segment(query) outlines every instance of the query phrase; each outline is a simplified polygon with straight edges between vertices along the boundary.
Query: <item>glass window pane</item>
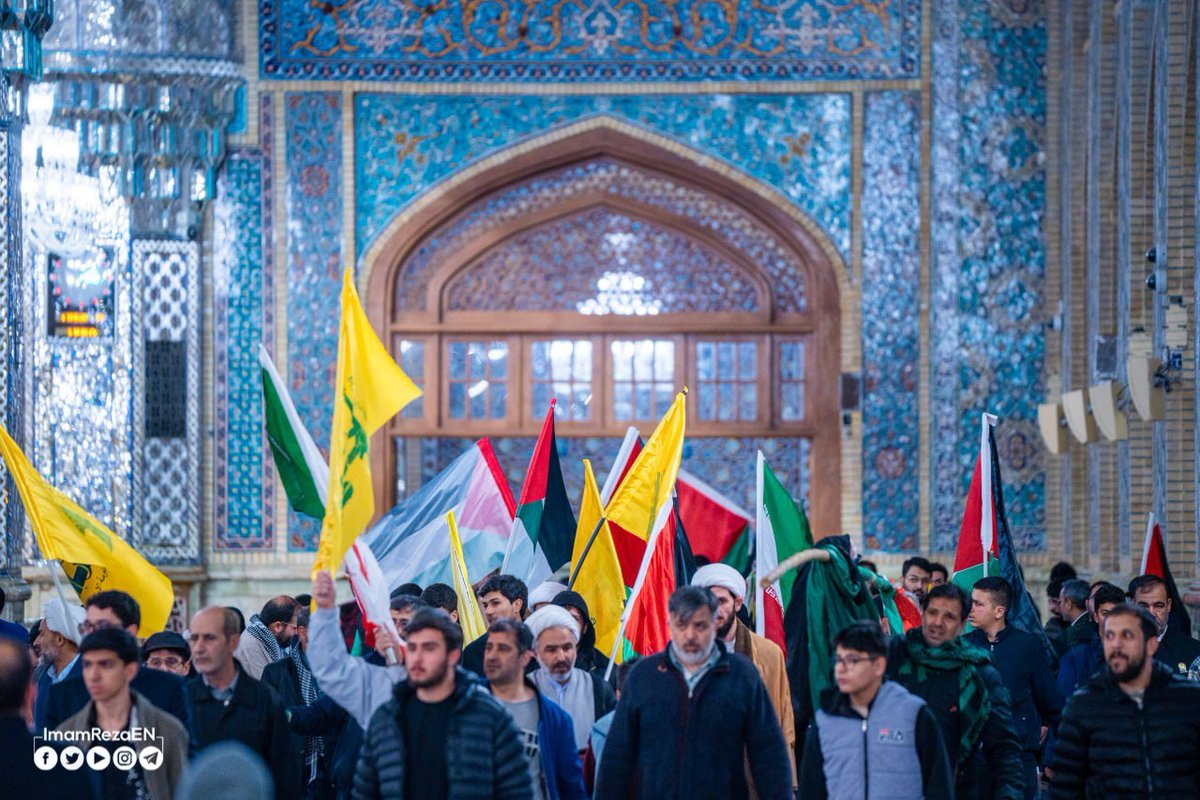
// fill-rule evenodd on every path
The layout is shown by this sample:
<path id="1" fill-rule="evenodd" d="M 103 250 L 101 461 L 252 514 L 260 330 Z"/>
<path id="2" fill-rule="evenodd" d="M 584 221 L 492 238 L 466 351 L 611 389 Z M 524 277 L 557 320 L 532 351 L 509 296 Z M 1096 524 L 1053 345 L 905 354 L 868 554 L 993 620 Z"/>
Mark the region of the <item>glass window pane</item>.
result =
<path id="1" fill-rule="evenodd" d="M 653 415 L 653 408 L 651 400 L 651 387 L 648 385 L 639 385 L 635 387 L 635 412 L 638 419 L 650 419 Z"/>
<path id="2" fill-rule="evenodd" d="M 466 378 L 466 361 L 468 344 L 464 342 L 450 342 L 449 361 L 449 377 L 453 380 L 457 379 L 461 380 Z"/>
<path id="3" fill-rule="evenodd" d="M 574 354 L 574 369 L 572 375 L 575 381 L 590 381 L 592 377 L 592 341 L 582 340 L 575 343 Z"/>
<path id="4" fill-rule="evenodd" d="M 532 343 L 531 349 L 531 369 L 533 380 L 545 380 L 549 378 L 550 374 L 550 367 L 547 356 L 548 343 L 540 341 Z"/>
<path id="5" fill-rule="evenodd" d="M 578 388 L 575 390 L 574 401 L 571 405 L 572 414 L 571 419 L 583 421 L 591 418 L 590 411 L 590 404 L 592 399 L 592 395 L 590 389 Z"/>
<path id="6" fill-rule="evenodd" d="M 470 409 L 470 417 L 473 419 L 485 419 L 487 416 L 487 405 L 488 383 L 485 379 L 472 384 L 468 390 Z"/>
<path id="7" fill-rule="evenodd" d="M 652 379 L 654 368 L 654 352 L 653 343 L 646 340 L 636 342 L 635 358 L 634 361 L 634 379 L 638 381 L 648 381 Z"/>
<path id="8" fill-rule="evenodd" d="M 668 341 L 656 341 L 654 345 L 655 349 L 655 379 L 673 382 L 675 377 L 674 372 L 675 368 L 674 361 L 674 342 Z"/>
<path id="9" fill-rule="evenodd" d="M 468 361 L 470 378 L 474 380 L 485 379 L 487 376 L 487 368 L 485 352 L 481 343 L 471 343 L 469 349 Z"/>
<path id="10" fill-rule="evenodd" d="M 396 346 L 399 352 L 398 362 L 406 374 L 419 386 L 424 386 L 424 342 L 419 340 L 396 339 Z M 418 397 L 403 408 L 400 415 L 402 419 L 421 419 L 424 414 L 424 397 Z"/>
<path id="11" fill-rule="evenodd" d="M 533 383 L 531 415 L 535 420 L 540 419 L 545 413 L 549 405 L 551 395 L 550 386 L 545 383 Z M 563 414 L 560 406 L 556 411 L 556 416 Z"/>
<path id="12" fill-rule="evenodd" d="M 716 416 L 716 389 L 714 384 L 710 383 L 700 383 L 697 388 L 698 396 L 698 419 L 708 421 L 714 420 Z"/>
<path id="13" fill-rule="evenodd" d="M 631 356 L 631 343 L 622 341 L 614 341 L 611 346 L 613 359 L 614 375 L 614 379 L 619 381 L 624 380 L 626 381 L 632 379 Z"/>
<path id="14" fill-rule="evenodd" d="M 487 358 L 490 368 L 490 376 L 494 379 L 504 379 L 507 375 L 507 360 L 508 352 L 507 343 L 497 341 L 492 343 L 488 346 L 487 353 Z"/>
<path id="15" fill-rule="evenodd" d="M 652 415 L 654 417 L 658 417 L 666 413 L 674 398 L 675 389 L 673 383 L 657 383 L 655 391 L 655 409 Z"/>
<path id="16" fill-rule="evenodd" d="M 756 342 L 739 342 L 738 347 L 739 375 L 740 380 L 753 380 L 756 376 L 757 354 Z"/>
<path id="17" fill-rule="evenodd" d="M 614 392 L 613 412 L 614 418 L 620 421 L 630 421 L 633 419 L 632 396 L 632 386 L 628 383 L 616 383 L 613 388 Z"/>
<path id="18" fill-rule="evenodd" d="M 493 419 L 503 419 L 506 415 L 507 384 L 503 383 L 494 383 L 487 394 L 490 398 L 490 417 Z"/>
<path id="19" fill-rule="evenodd" d="M 721 421 L 732 421 L 736 419 L 737 408 L 736 385 L 726 384 L 718 384 L 718 419 Z"/>
<path id="20" fill-rule="evenodd" d="M 734 365 L 734 353 L 735 345 L 731 342 L 719 342 L 717 346 L 718 360 L 718 366 L 717 373 L 720 380 L 730 380 L 736 378 L 736 373 Z"/>
<path id="21" fill-rule="evenodd" d="M 785 421 L 800 421 L 804 419 L 803 408 L 803 383 L 792 382 L 782 384 L 780 388 L 781 394 L 780 418 Z"/>
<path id="22" fill-rule="evenodd" d="M 740 420 L 747 421 L 752 421 L 756 419 L 757 415 L 757 388 L 756 384 L 750 383 L 740 385 L 740 403 L 738 416 Z"/>
<path id="23" fill-rule="evenodd" d="M 464 383 L 451 383 L 449 386 L 449 416 L 453 419 L 463 419 L 466 415 L 466 388 Z"/>
<path id="24" fill-rule="evenodd" d="M 406 458 L 407 446 L 406 447 L 407 439 L 404 437 L 393 437 L 394 447 L 396 471 L 396 483 L 397 499 L 404 499 L 407 495 L 407 462 Z"/>
<path id="25" fill-rule="evenodd" d="M 702 381 L 715 379 L 715 367 L 714 348 L 712 343 L 708 342 L 699 342 L 697 345 L 696 355 L 697 361 L 697 378 Z"/>

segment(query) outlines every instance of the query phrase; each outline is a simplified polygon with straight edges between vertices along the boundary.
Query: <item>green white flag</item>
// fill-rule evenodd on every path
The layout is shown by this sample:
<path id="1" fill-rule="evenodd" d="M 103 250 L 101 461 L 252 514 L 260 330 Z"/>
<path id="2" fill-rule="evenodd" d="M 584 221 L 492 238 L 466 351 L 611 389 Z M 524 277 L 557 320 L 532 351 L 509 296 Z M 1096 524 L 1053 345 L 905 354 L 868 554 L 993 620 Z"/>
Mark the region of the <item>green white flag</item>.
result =
<path id="1" fill-rule="evenodd" d="M 329 474 L 329 468 L 308 431 L 300 420 L 291 397 L 265 348 L 259 345 L 259 358 L 262 371 L 264 402 L 264 417 L 268 440 L 279 476 L 291 506 L 296 512 L 320 520 L 324 517 Z"/>

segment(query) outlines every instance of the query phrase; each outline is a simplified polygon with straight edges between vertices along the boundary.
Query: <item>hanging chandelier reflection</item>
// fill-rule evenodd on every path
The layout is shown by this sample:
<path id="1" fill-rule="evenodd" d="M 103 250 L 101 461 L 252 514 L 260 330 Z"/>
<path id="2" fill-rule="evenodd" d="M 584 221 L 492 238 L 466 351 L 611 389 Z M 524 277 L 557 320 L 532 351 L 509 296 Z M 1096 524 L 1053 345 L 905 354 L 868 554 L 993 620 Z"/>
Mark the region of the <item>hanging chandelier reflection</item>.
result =
<path id="1" fill-rule="evenodd" d="M 40 80 L 43 72 L 42 43 L 54 20 L 54 0 L 0 0 L 0 63 L 10 91 L 23 95 L 28 84 Z M 13 103 L 10 97 L 10 107 L 23 111 L 23 96 Z"/>

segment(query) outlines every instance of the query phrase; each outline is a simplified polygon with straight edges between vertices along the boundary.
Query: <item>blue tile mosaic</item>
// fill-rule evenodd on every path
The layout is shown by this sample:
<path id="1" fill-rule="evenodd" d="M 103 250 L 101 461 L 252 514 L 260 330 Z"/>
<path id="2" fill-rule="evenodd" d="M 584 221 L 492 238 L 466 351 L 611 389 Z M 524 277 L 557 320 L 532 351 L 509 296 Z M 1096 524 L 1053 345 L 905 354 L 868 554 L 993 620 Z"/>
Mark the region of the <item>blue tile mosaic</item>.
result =
<path id="1" fill-rule="evenodd" d="M 848 260 L 850 235 L 850 98 L 844 94 L 775 95 L 589 96 L 419 96 L 365 93 L 355 96 L 355 174 L 358 251 L 360 255 L 399 210 L 442 179 L 509 146 L 590 117 L 609 116 L 668 137 L 746 173 L 779 191 L 825 230 L 838 251 Z"/>
<path id="2" fill-rule="evenodd" d="M 324 452 L 328 442 L 336 366 L 337 326 L 339 317 L 341 272 L 343 263 L 342 224 L 341 93 L 331 92 L 288 92 L 284 96 L 287 164 L 286 217 L 287 221 L 288 341 L 288 382 L 298 414 Z M 319 523 L 289 512 L 289 550 L 314 550 L 319 536 Z"/>
<path id="3" fill-rule="evenodd" d="M 918 0 L 834 3 L 799 3 L 789 0 L 605 0 L 530 2 L 491 0 L 487 2 L 398 3 L 393 0 L 349 0 L 337 4 L 298 0 L 259 0 L 260 74 L 263 78 L 497 82 L 561 82 L 755 80 L 845 80 L 919 77 L 922 3 Z"/>
<path id="4" fill-rule="evenodd" d="M 979 3 L 964 0 L 938 4 L 933 52 L 934 136 L 932 331 L 931 418 L 932 422 L 932 549 L 952 550 L 956 543 L 967 485 L 978 452 L 980 412 L 986 410 L 1001 416 L 997 434 L 1009 521 L 1016 544 L 1023 549 L 1045 549 L 1045 466 L 1037 440 L 1036 404 L 1044 392 L 1042 373 L 1045 351 L 1043 316 L 1045 172 L 1042 159 L 1046 135 L 1046 7 L 1042 4 Z"/>
<path id="5" fill-rule="evenodd" d="M 918 378 L 920 348 L 919 327 L 920 251 L 920 94 L 915 92 L 882 92 L 868 94 L 865 99 L 862 206 L 863 212 L 862 321 L 863 374 L 863 539 L 865 549 L 894 552 L 917 550 L 919 527 L 918 445 L 919 431 Z"/>

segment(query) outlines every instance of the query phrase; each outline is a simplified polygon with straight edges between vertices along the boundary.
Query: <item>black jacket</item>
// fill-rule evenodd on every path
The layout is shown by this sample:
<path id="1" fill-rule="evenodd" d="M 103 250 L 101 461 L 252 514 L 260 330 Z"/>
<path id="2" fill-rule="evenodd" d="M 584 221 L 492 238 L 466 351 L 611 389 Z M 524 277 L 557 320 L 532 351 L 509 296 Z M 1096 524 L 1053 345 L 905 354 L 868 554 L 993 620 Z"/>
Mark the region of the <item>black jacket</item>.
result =
<path id="1" fill-rule="evenodd" d="M 179 719 L 195 744 L 196 739 L 186 681 L 177 675 L 160 670 L 153 669 L 142 665 L 129 686 L 141 694 L 155 706 Z M 52 729 L 81 710 L 91 700 L 81 675 L 67 678 L 51 686 L 46 712 L 45 728 Z"/>
<path id="2" fill-rule="evenodd" d="M 1052 667 L 1038 638 L 1022 630 L 1007 626 L 997 634 L 996 642 L 989 641 L 985 632 L 977 629 L 964 636 L 972 644 L 991 653 L 993 666 L 999 673 L 1009 693 L 1014 726 L 1026 752 L 1037 752 L 1040 748 L 1040 731 L 1042 724 L 1055 729 L 1060 718 L 1063 701 L 1057 687 Z"/>
<path id="3" fill-rule="evenodd" d="M 289 724 L 292 731 L 307 736 L 322 736 L 325 740 L 326 757 L 329 762 L 329 773 L 335 796 L 340 800 L 351 796 L 355 771 L 363 738 L 363 731 L 347 712 L 326 695 L 320 695 L 312 706 L 294 706 L 289 709 L 290 715 Z"/>
<path id="4" fill-rule="evenodd" d="M 35 742 L 20 716 L 0 715 L 0 778 L 3 796 L 14 798 L 33 798 L 37 800 L 53 800 L 60 798 L 71 800 L 86 800 L 92 792 L 88 774 L 94 772 L 87 767 L 73 771 L 67 770 L 60 765 L 52 770 L 45 771 L 34 764 Z M 41 740 L 36 743 L 38 748 L 49 746 L 61 752 L 65 744 L 51 743 Z"/>
<path id="5" fill-rule="evenodd" d="M 628 798 L 654 798 L 658 800 L 739 799 L 748 797 L 746 760 L 759 797 L 765 800 L 792 798 L 792 778 L 789 754 L 772 704 L 756 667 L 744 656 L 728 653 L 719 641 L 720 658 L 689 693 L 684 676 L 664 651 L 641 660 L 628 675 L 601 758 L 595 797 L 599 800 L 624 800 Z"/>
<path id="6" fill-rule="evenodd" d="M 1191 665 L 1200 655 L 1200 642 L 1184 632 L 1169 626 L 1166 632 L 1160 641 L 1154 658 L 1174 673 L 1186 676 Z"/>
<path id="7" fill-rule="evenodd" d="M 277 798 L 294 798 L 301 793 L 299 753 L 293 749 L 294 742 L 289 731 L 283 706 L 273 691 L 243 671 L 235 662 L 239 674 L 233 696 L 227 701 L 216 700 L 200 675 L 188 682 L 188 690 L 193 710 L 196 745 L 202 749 L 216 742 L 229 740 L 240 741 L 263 758 L 272 774 Z"/>
<path id="8" fill-rule="evenodd" d="M 527 760 L 519 734 L 509 713 L 464 670 L 460 668 L 456 670 L 456 681 L 445 746 L 448 785 L 451 800 L 533 800 Z M 393 698 L 374 712 L 364 738 L 354 782 L 354 797 L 403 800 L 405 777 L 405 735 L 402 721 L 406 706 L 415 698 L 415 690 L 405 681 L 399 681 L 393 691 Z"/>
<path id="9" fill-rule="evenodd" d="M 919 759 L 924 800 L 952 800 L 954 796 L 952 770 L 937 722 L 925 705 L 917 714 L 914 745 Z M 818 726 L 814 721 L 805 737 L 804 752 L 798 781 L 804 800 L 825 800 L 828 796 L 824 759 Z M 832 686 L 822 692 L 821 709 L 831 715 L 866 721 L 851 706 L 849 697 Z M 869 780 L 869 764 L 863 764 Z M 867 735 L 865 724 L 862 732 Z"/>
<path id="10" fill-rule="evenodd" d="M 1155 664 L 1141 707 L 1124 692 L 1105 669 L 1094 674 L 1067 702 L 1059 729 L 1050 794 L 1052 800 L 1078 798 L 1122 800 L 1137 798 L 1169 798 L 1177 800 L 1200 797 L 1200 685 L 1174 676 L 1163 664 Z"/>
<path id="11" fill-rule="evenodd" d="M 897 636 L 892 640 L 887 672 L 888 676 L 925 701 L 938 722 L 951 764 L 956 765 L 955 796 L 959 800 L 1023 800 L 1025 794 L 1021 757 L 1021 744 L 1014 727 L 1008 692 L 998 672 L 991 665 L 968 666 L 963 668 L 977 669 L 987 688 L 990 712 L 972 753 L 960 757 L 961 717 L 958 710 L 959 692 L 959 670 L 928 670 L 925 681 L 917 682 L 915 669 L 910 675 L 900 675 L 900 668 L 907 658 L 906 636 Z M 985 786 L 981 776 L 986 776 L 987 782 Z"/>

